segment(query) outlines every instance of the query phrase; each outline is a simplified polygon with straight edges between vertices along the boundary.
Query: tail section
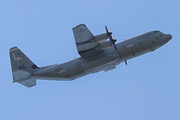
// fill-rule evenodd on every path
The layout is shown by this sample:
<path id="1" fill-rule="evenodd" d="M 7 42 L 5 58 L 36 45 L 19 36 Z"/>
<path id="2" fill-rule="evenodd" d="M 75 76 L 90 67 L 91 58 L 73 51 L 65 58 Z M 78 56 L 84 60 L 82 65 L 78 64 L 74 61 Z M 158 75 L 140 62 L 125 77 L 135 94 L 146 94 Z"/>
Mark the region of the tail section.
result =
<path id="1" fill-rule="evenodd" d="M 36 79 L 32 78 L 31 79 L 31 74 L 38 68 L 22 51 L 17 47 L 12 47 L 9 52 L 10 56 L 11 65 L 12 69 L 13 77 L 13 82 L 17 82 L 21 84 L 26 86 L 27 87 L 31 87 L 36 85 Z"/>

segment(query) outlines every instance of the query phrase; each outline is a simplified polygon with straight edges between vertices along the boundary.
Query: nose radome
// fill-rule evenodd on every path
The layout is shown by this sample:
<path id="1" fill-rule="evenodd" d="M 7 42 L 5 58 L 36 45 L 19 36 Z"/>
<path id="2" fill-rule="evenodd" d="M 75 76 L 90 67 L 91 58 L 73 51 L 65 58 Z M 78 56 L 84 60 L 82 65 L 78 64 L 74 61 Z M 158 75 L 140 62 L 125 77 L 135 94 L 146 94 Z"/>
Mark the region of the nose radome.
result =
<path id="1" fill-rule="evenodd" d="M 172 35 L 170 34 L 166 34 L 166 39 L 171 40 L 172 39 Z"/>

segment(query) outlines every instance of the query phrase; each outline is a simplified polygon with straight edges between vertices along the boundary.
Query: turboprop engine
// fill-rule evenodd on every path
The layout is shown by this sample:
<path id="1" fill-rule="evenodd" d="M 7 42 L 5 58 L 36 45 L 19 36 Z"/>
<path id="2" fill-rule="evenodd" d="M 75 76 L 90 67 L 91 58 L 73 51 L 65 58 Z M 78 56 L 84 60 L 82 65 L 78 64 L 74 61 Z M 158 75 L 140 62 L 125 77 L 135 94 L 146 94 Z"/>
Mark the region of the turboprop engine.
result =
<path id="1" fill-rule="evenodd" d="M 116 40 L 114 38 L 113 40 L 112 33 L 113 32 L 109 32 L 107 27 L 105 26 L 106 31 L 107 32 L 99 35 L 94 36 L 89 40 L 86 42 L 82 44 L 77 45 L 78 51 L 79 52 L 85 51 L 93 49 L 98 50 L 102 50 L 110 48 L 113 44 L 116 51 L 117 49 L 115 44 Z M 109 41 L 105 41 L 108 39 L 109 37 Z"/>
<path id="2" fill-rule="evenodd" d="M 97 42 L 102 42 L 106 40 L 107 38 L 108 40 L 108 36 L 107 33 L 105 33 L 103 34 L 98 35 L 94 36 L 91 40 L 89 40 L 90 43 Z"/>
<path id="3" fill-rule="evenodd" d="M 102 50 L 110 48 L 112 46 L 112 42 L 110 41 L 106 41 L 99 43 L 99 44 L 96 48 L 95 46 L 95 50 Z"/>

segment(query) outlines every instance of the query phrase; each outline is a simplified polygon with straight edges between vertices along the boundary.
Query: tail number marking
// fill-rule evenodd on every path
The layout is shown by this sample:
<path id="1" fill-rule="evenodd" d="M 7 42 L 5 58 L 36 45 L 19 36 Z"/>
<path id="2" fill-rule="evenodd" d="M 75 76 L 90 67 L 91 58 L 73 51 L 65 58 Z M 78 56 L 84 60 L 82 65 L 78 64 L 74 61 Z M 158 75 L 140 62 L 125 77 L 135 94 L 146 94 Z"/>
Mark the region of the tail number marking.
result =
<path id="1" fill-rule="evenodd" d="M 19 68 L 17 69 L 21 70 L 25 70 L 26 69 L 25 65 L 22 65 L 17 67 Z"/>

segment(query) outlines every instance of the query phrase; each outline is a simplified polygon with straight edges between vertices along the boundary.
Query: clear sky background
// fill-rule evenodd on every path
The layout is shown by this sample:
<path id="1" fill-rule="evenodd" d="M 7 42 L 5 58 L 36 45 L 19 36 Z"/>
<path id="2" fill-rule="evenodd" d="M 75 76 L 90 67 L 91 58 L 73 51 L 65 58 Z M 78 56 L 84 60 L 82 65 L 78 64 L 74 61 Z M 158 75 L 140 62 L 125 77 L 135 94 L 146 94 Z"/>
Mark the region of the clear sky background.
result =
<path id="1" fill-rule="evenodd" d="M 1 57 L 0 68 L 0 119 L 3 120 L 180 120 L 180 55 L 179 51 L 180 37 L 180 1 L 178 0 L 116 0 L 35 0 L 28 1 L 26 0 L 0 0 L 0 53 Z M 128 67 L 123 62 L 114 70 L 107 72 L 102 72 L 86 76 L 70 82 L 58 81 L 53 81 L 39 80 L 36 87 L 27 88 L 17 83 L 12 83 L 12 76 L 9 55 L 9 49 L 14 46 L 18 46 L 31 60 L 39 66 L 44 66 L 64 62 L 79 56 L 76 50 L 72 27 L 84 22 L 92 32 L 95 35 L 105 32 L 105 24 L 113 33 L 113 37 L 120 41 L 137 35 L 146 32 L 153 30 L 159 30 L 165 33 L 172 34 L 173 39 L 161 48 L 153 52 L 149 53 L 128 61 Z"/>

